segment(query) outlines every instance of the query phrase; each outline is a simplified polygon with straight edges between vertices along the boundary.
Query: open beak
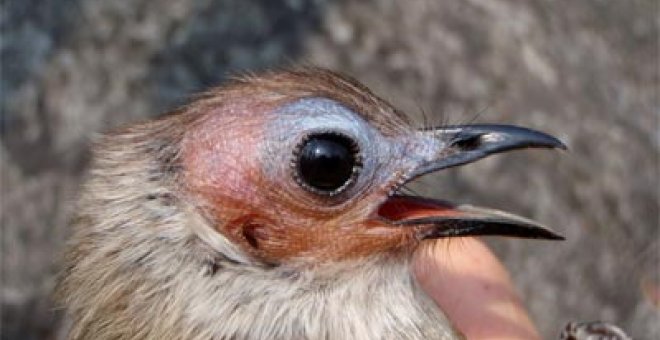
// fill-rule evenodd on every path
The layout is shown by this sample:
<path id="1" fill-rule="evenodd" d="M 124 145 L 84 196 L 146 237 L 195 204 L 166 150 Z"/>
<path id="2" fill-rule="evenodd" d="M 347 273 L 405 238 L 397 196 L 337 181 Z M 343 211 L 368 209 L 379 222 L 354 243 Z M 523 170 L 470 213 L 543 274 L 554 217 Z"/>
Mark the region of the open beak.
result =
<path id="1" fill-rule="evenodd" d="M 567 149 L 562 142 L 548 134 L 516 126 L 502 125 L 456 125 L 424 130 L 422 134 L 424 139 L 433 141 L 434 147 L 429 147 L 430 153 L 421 159 L 404 182 L 400 184 L 378 209 L 378 216 L 389 223 L 403 227 L 415 227 L 417 239 L 422 239 L 461 236 L 496 235 L 526 238 L 561 240 L 563 237 L 537 222 L 502 211 L 465 205 L 458 205 L 445 201 L 401 194 L 396 189 L 413 179 L 428 173 L 473 162 L 490 155 L 511 150 L 526 148 L 552 148 Z"/>

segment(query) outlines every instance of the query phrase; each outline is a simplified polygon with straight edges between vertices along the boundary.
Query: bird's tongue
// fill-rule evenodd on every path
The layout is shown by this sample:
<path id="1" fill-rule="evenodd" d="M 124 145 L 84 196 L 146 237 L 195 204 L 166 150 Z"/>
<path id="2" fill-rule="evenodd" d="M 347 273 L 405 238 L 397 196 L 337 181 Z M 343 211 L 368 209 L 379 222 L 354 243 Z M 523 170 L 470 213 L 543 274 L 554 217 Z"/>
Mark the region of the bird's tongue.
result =
<path id="1" fill-rule="evenodd" d="M 457 205 L 444 201 L 420 197 L 397 195 L 388 198 L 378 209 L 378 215 L 392 224 L 402 226 L 420 226 L 420 239 L 458 236 L 481 235 L 496 235 L 527 238 L 564 239 L 546 227 L 534 221 L 512 214 L 496 210 L 476 207 L 468 205 Z"/>

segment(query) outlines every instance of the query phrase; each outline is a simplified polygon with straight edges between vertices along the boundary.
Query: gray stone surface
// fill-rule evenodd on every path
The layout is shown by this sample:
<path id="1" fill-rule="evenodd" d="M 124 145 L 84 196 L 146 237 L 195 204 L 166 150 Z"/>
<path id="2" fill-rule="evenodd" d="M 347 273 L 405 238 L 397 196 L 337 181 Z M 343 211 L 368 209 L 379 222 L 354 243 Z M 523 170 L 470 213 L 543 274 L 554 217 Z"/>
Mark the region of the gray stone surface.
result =
<path id="1" fill-rule="evenodd" d="M 5 0 L 0 6 L 0 86 L 1 162 L 2 284 L 0 290 L 2 339 L 39 339 L 56 337 L 60 320 L 48 297 L 53 282 L 54 262 L 66 236 L 66 216 L 88 161 L 88 144 L 93 135 L 121 124 L 156 116 L 184 102 L 189 95 L 224 81 L 229 73 L 300 63 L 324 65 L 354 75 L 423 123 L 422 111 L 432 123 L 488 122 L 517 123 L 557 134 L 570 146 L 570 152 L 521 152 L 492 159 L 423 179 L 417 191 L 455 200 L 509 210 L 538 219 L 568 236 L 564 243 L 505 240 L 491 241 L 511 272 L 545 338 L 555 338 L 566 321 L 603 319 L 620 325 L 636 339 L 659 338 L 660 251 L 658 184 L 660 136 L 658 2 L 651 0 L 608 1 L 430 0 L 395 1 L 211 0 L 184 1 Z"/>

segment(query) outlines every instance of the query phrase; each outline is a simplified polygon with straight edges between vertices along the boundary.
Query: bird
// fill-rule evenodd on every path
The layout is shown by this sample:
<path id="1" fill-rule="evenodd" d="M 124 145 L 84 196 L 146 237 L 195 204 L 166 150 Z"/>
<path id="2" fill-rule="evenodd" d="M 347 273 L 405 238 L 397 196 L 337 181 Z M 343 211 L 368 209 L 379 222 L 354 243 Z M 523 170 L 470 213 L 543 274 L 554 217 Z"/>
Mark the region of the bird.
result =
<path id="1" fill-rule="evenodd" d="M 159 118 L 122 127 L 95 138 L 90 167 L 71 218 L 71 232 L 63 256 L 54 295 L 69 319 L 68 338 L 80 339 L 461 339 L 462 335 L 433 300 L 422 291 L 411 270 L 411 258 L 420 244 L 446 238 L 487 235 L 556 240 L 564 237 L 537 222 L 510 213 L 405 193 L 404 187 L 419 176 L 470 163 L 490 155 L 523 148 L 565 149 L 563 142 L 547 133 L 511 125 L 487 124 L 449 125 L 419 128 L 407 116 L 353 78 L 323 68 L 301 67 L 244 75 L 196 96 L 191 102 Z"/>

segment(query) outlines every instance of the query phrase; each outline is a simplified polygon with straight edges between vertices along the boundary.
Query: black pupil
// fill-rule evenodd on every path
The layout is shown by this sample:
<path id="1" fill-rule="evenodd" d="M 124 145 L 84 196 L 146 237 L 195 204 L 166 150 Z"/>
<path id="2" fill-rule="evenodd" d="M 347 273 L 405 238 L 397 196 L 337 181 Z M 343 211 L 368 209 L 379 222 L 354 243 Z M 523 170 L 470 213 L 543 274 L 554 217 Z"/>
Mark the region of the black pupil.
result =
<path id="1" fill-rule="evenodd" d="M 299 158 L 299 170 L 301 179 L 308 185 L 316 189 L 324 191 L 333 191 L 341 187 L 350 180 L 353 174 L 353 169 L 356 161 L 354 152 L 351 146 L 351 141 L 342 136 L 328 135 L 320 135 L 309 138 L 302 148 Z"/>

